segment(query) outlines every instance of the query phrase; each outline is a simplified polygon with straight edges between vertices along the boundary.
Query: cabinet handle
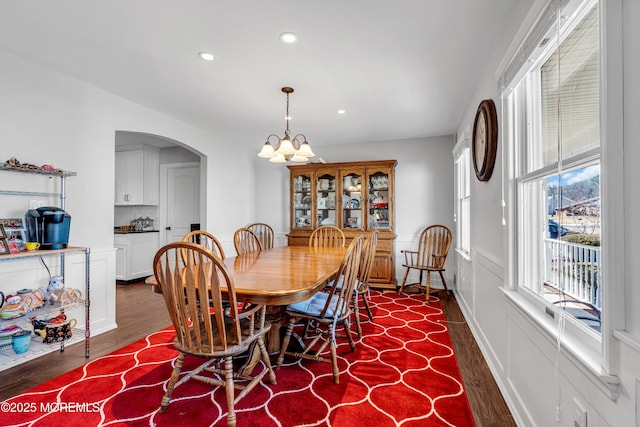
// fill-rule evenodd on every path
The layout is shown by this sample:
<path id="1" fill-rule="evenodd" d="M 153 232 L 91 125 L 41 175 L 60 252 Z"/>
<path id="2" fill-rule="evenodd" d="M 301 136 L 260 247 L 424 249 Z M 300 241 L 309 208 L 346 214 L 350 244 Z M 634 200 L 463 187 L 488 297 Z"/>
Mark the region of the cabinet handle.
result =
<path id="1" fill-rule="evenodd" d="M 171 228 L 172 227 L 169 226 L 165 227 L 165 230 L 171 230 Z"/>

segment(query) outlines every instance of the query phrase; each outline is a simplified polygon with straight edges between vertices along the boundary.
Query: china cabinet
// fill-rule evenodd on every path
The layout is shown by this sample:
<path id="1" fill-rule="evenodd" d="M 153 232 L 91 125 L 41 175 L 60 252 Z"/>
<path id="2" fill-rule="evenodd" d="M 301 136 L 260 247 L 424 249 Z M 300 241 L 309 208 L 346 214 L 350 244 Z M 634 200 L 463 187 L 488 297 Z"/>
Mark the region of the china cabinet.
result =
<path id="1" fill-rule="evenodd" d="M 115 154 L 115 197 L 114 202 L 116 206 L 129 205 L 159 205 L 159 151 L 156 147 L 146 146 L 126 147 L 118 148 Z"/>
<path id="2" fill-rule="evenodd" d="M 64 346 L 83 340 L 85 341 L 85 357 L 89 357 L 90 327 L 90 249 L 83 247 L 68 247 L 64 249 L 52 250 L 38 250 L 9 254 L 0 255 L 0 264 L 36 259 L 44 263 L 43 258 L 58 258 L 58 269 L 63 281 L 68 287 L 73 288 L 74 284 L 65 282 L 65 263 L 68 256 L 83 255 L 84 273 L 84 288 L 80 301 L 75 301 L 64 305 L 59 301 L 52 304 L 48 303 L 42 307 L 21 316 L 8 319 L 0 319 L 0 330 L 15 325 L 23 329 L 33 330 L 30 319 L 34 317 L 41 318 L 51 318 L 63 312 L 69 315 L 69 311 L 84 307 L 84 329 L 77 327 L 73 330 L 73 335 L 71 339 L 61 341 L 59 345 L 43 343 L 41 337 L 32 334 L 32 340 L 29 350 L 22 354 L 15 354 L 10 344 L 4 342 L 0 344 L 0 371 L 7 369 L 56 350 L 64 351 Z M 0 170 L 40 175 L 60 178 L 60 193 L 23 191 L 0 190 L 0 195 L 39 197 L 59 197 L 60 205 L 64 210 L 66 197 L 66 177 L 75 176 L 76 172 L 56 170 L 52 171 L 37 169 L 23 169 L 2 165 Z M 22 286 L 18 283 L 12 282 L 10 287 L 5 283 L 0 283 L 0 290 L 6 295 L 17 290 Z"/>
<path id="3" fill-rule="evenodd" d="M 288 245 L 307 245 L 310 234 L 315 229 L 324 225 L 334 225 L 342 229 L 348 241 L 358 235 L 375 229 L 379 231 L 378 245 L 370 282 L 371 286 L 395 289 L 395 260 L 394 199 L 394 174 L 397 160 L 374 161 L 295 165 L 287 166 L 290 170 L 290 218 L 291 230 L 288 236 Z"/>

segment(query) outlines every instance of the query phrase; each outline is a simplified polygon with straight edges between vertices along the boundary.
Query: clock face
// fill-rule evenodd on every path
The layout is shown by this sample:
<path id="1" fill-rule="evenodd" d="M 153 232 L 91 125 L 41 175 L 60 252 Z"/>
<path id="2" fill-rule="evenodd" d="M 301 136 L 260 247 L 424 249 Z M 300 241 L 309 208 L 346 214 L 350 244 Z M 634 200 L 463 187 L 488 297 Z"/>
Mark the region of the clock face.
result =
<path id="1" fill-rule="evenodd" d="M 476 129 L 475 134 L 475 158 L 478 171 L 484 168 L 486 157 L 486 143 L 487 145 L 486 136 L 486 118 L 484 114 L 484 111 L 480 111 L 478 116 Z"/>
<path id="2" fill-rule="evenodd" d="M 480 181 L 488 181 L 492 174 L 496 156 L 497 148 L 497 116 L 495 106 L 492 100 L 488 99 L 481 102 L 478 108 L 474 122 L 472 147 L 473 151 L 473 162 L 476 175 Z"/>

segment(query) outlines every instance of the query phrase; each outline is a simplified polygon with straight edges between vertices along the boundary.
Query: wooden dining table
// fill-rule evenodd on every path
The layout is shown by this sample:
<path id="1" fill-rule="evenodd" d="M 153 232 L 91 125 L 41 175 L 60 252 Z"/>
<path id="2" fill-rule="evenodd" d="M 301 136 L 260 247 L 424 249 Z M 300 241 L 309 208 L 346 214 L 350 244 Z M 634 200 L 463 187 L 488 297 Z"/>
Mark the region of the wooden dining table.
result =
<path id="1" fill-rule="evenodd" d="M 257 252 L 225 258 L 224 263 L 233 280 L 238 300 L 267 306 L 267 318 L 272 324 L 267 344 L 270 354 L 279 351 L 280 342 L 279 322 L 282 318 L 287 305 L 307 299 L 323 288 L 327 282 L 338 270 L 345 253 L 346 248 L 317 248 L 305 246 L 283 246 Z M 149 276 L 145 282 L 150 285 L 158 286 L 155 276 Z"/>
<path id="2" fill-rule="evenodd" d="M 313 248 L 306 246 L 283 246 L 267 250 L 226 258 L 224 262 L 225 266 L 233 278 L 236 294 L 247 301 L 255 304 L 274 305 L 286 305 L 305 300 L 310 297 L 323 287 L 329 278 L 337 272 L 345 252 L 345 248 Z"/>
<path id="3" fill-rule="evenodd" d="M 345 248 L 315 248 L 304 246 L 283 246 L 263 251 L 229 257 L 224 260 L 225 267 L 232 277 L 238 298 L 253 304 L 259 304 L 273 306 L 286 305 L 305 300 L 320 290 L 331 276 L 337 272 L 345 252 Z M 150 276 L 144 281 L 149 285 L 158 286 L 155 276 Z"/>

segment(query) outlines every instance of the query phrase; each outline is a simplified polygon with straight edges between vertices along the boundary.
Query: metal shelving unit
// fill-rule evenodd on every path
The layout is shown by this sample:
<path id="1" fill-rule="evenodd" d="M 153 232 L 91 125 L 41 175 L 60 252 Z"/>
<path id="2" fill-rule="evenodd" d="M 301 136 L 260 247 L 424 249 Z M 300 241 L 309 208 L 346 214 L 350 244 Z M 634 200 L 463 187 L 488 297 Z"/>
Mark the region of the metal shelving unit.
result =
<path id="1" fill-rule="evenodd" d="M 59 177 L 61 181 L 60 193 L 40 192 L 17 191 L 7 190 L 0 190 L 0 195 L 34 196 L 37 197 L 48 197 L 52 196 L 60 198 L 61 209 L 65 209 L 66 191 L 66 177 L 71 176 L 76 176 L 77 172 L 56 170 L 54 171 L 50 171 L 39 169 L 17 168 L 4 163 L 5 164 L 0 165 L 0 170 L 22 173 L 34 174 Z"/>
<path id="2" fill-rule="evenodd" d="M 90 249 L 85 247 L 69 247 L 64 249 L 52 250 L 39 250 L 14 254 L 0 255 L 0 262 L 12 262 L 29 259 L 47 257 L 58 256 L 60 260 L 60 273 L 65 280 L 65 256 L 70 254 L 85 253 L 85 293 L 82 302 L 85 308 L 85 327 L 84 331 L 85 349 L 85 357 L 89 358 L 90 350 Z M 0 195 L 34 196 L 47 197 L 59 197 L 61 209 L 65 209 L 66 192 L 65 181 L 67 176 L 75 176 L 76 172 L 56 170 L 50 171 L 39 169 L 16 168 L 6 164 L 1 164 L 0 170 L 41 175 L 60 178 L 60 193 L 54 193 L 4 190 L 0 190 Z M 6 349 L 0 348 L 0 371 L 57 350 L 57 345 L 40 343 L 32 337 L 32 344 L 29 351 L 17 356 L 10 347 Z M 26 322 L 30 323 L 30 316 L 60 312 L 73 307 L 54 305 L 35 310 L 21 317 L 13 319 L 0 320 L 0 325 L 14 323 L 18 324 Z M 60 341 L 59 351 L 64 351 L 65 344 L 78 342 L 82 339 L 77 334 L 72 339 Z"/>

